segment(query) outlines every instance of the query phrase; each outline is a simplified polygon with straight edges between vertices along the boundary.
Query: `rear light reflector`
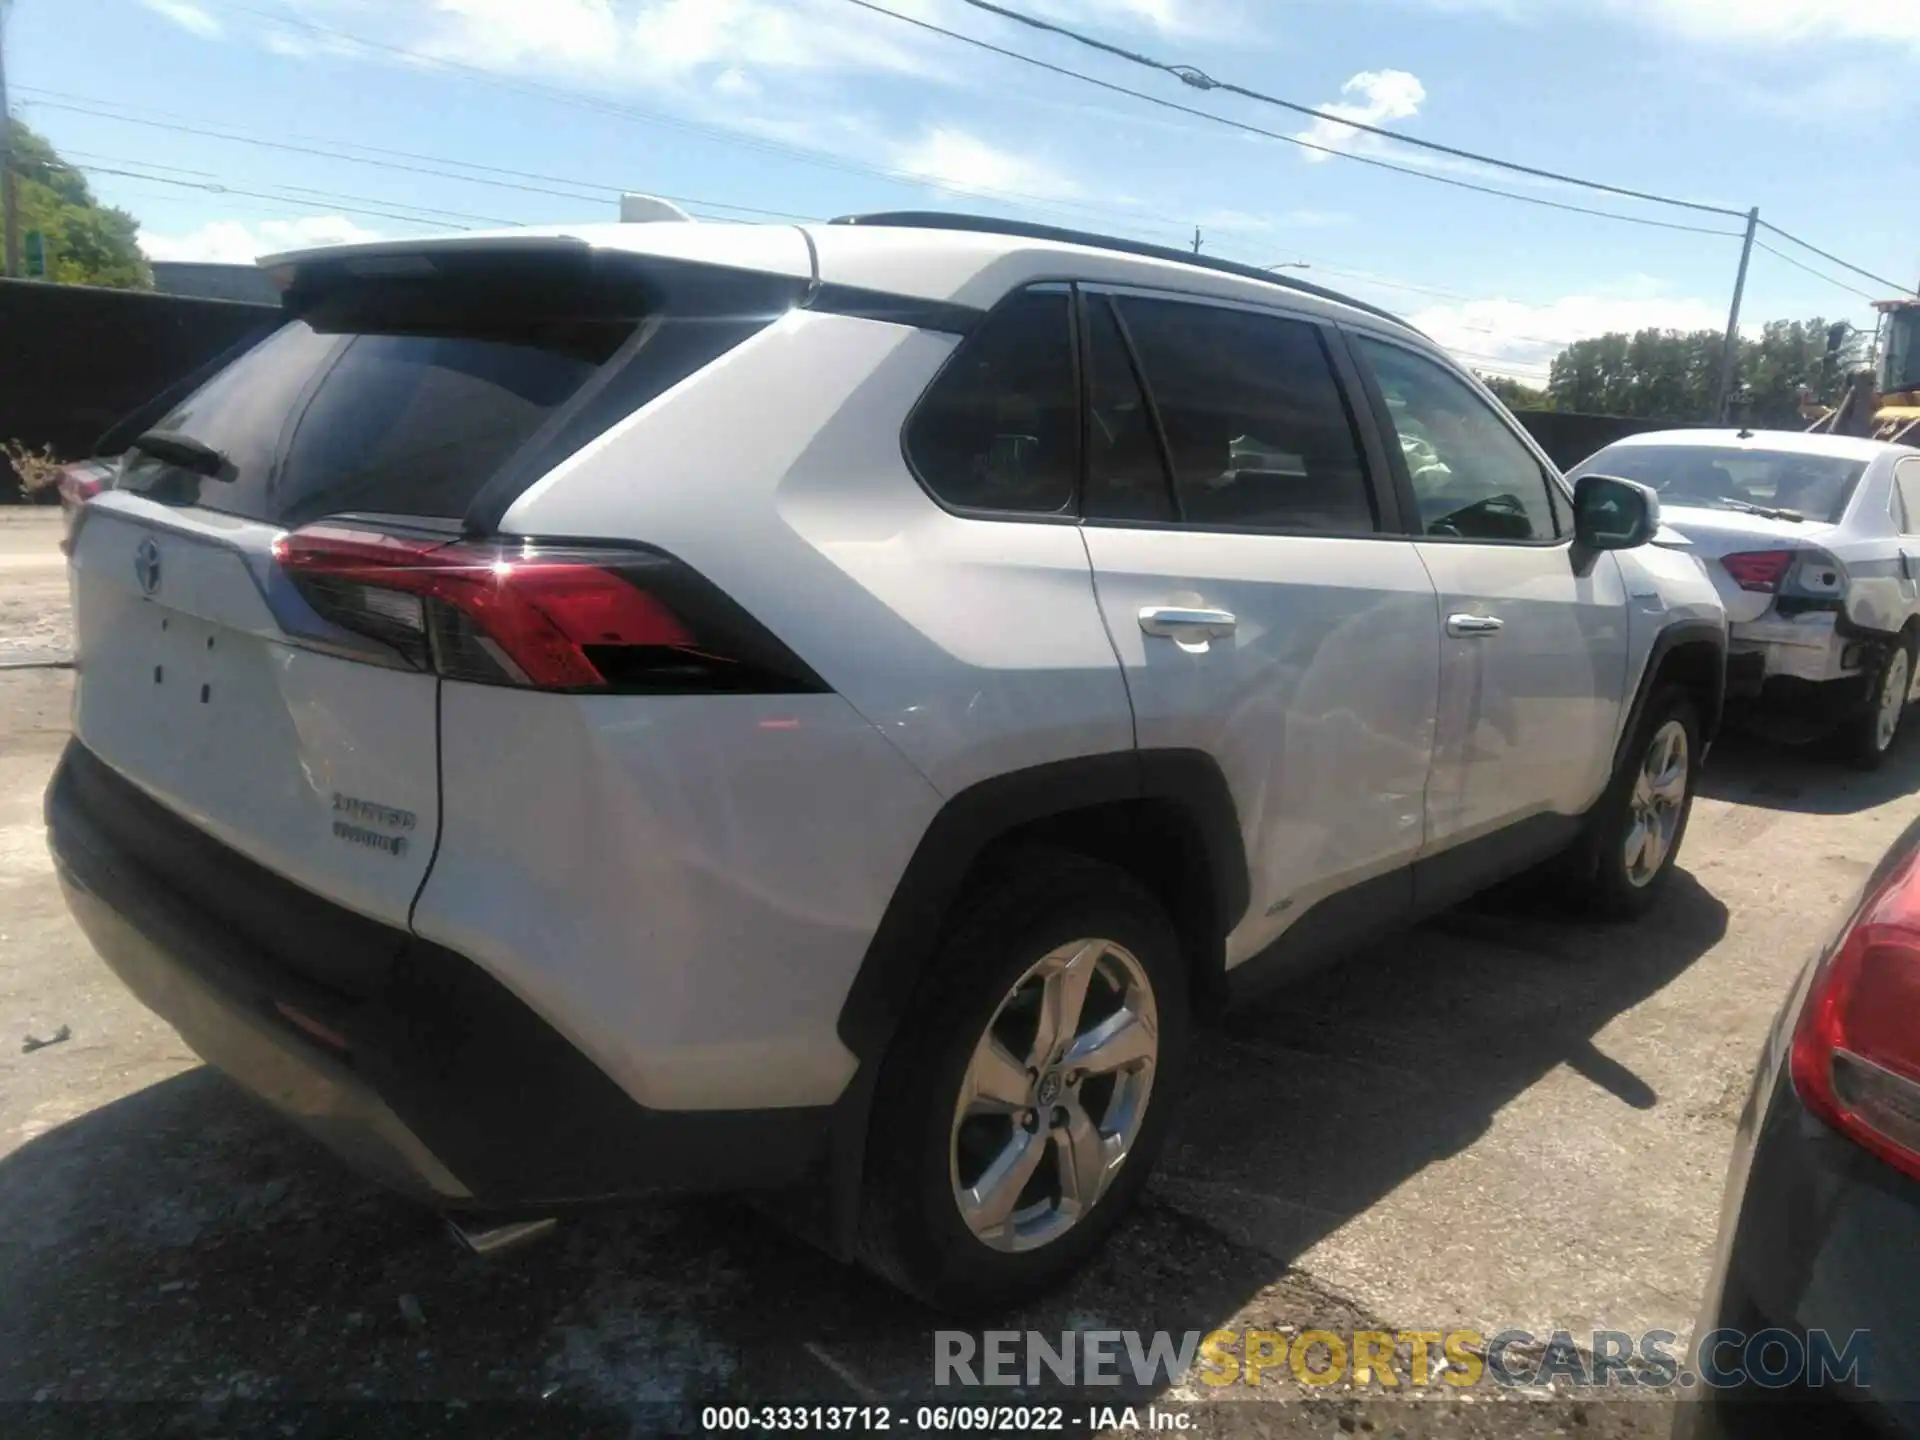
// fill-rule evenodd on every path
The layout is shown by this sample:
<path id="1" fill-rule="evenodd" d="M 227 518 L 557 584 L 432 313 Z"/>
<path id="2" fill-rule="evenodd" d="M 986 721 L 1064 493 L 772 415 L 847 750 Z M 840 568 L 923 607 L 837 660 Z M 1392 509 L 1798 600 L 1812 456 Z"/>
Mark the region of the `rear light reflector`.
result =
<path id="1" fill-rule="evenodd" d="M 384 643 L 416 667 L 451 679 L 561 691 L 647 693 L 784 693 L 827 688 L 780 641 L 697 573 L 668 555 L 642 547 L 545 546 L 534 542 L 451 540 L 441 535 L 398 532 L 338 522 L 321 522 L 279 537 L 274 559 L 315 611 L 333 624 Z"/>
<path id="2" fill-rule="evenodd" d="M 1799 555 L 1793 550 L 1774 550 L 1729 554 L 1722 559 L 1723 566 L 1743 590 L 1776 594 Z"/>
<path id="3" fill-rule="evenodd" d="M 1796 1092 L 1813 1113 L 1901 1171 L 1920 1179 L 1920 856 L 1910 856 L 1866 898 L 1850 926 L 1815 972 L 1794 1032 L 1790 1065 Z"/>

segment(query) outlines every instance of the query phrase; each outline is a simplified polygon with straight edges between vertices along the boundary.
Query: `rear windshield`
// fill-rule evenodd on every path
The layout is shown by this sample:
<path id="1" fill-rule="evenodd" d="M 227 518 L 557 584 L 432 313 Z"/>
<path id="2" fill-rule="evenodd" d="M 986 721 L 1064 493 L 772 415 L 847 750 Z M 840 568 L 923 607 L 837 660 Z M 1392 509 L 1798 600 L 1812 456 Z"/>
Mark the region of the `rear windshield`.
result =
<path id="1" fill-rule="evenodd" d="M 533 327 L 498 335 L 378 333 L 329 334 L 302 319 L 285 325 L 202 387 L 154 426 L 209 445 L 225 457 L 232 478 L 183 477 L 197 486 L 196 504 L 290 526 L 330 513 L 361 510 L 434 517 L 459 518 L 484 483 L 618 349 L 631 327 Z M 181 486 L 182 473 L 159 459 L 131 453 L 119 485 L 136 491 Z"/>
<path id="2" fill-rule="evenodd" d="M 1789 511 L 1803 519 L 1838 523 L 1866 466 L 1866 462 L 1835 457 L 1733 447 L 1622 445 L 1602 450 L 1576 469 L 1574 477 L 1590 473 L 1613 475 L 1650 485 L 1668 504 L 1734 510 Z"/>
<path id="3" fill-rule="evenodd" d="M 572 451 L 769 323 L 795 300 L 800 282 L 784 277 L 649 257 L 591 255 L 583 249 L 553 254 L 434 258 L 431 277 L 367 281 L 325 270 L 293 291 L 290 320 L 149 426 L 175 443 L 163 459 L 130 447 L 118 487 L 290 527 L 331 514 L 364 512 L 493 523 L 508 500 Z M 219 472 L 205 477 L 181 461 L 180 439 L 189 442 L 193 460 Z"/>

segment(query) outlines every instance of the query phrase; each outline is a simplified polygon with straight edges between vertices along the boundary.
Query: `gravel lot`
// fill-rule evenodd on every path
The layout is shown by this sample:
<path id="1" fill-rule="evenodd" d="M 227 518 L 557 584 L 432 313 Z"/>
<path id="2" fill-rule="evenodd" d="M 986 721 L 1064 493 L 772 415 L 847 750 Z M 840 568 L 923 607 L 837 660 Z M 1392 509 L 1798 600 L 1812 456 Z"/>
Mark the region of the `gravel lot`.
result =
<path id="1" fill-rule="evenodd" d="M 10 1433 L 635 1433 L 697 1424 L 702 1403 L 914 1403 L 974 1398 L 931 1389 L 931 1316 L 795 1242 L 738 1202 L 663 1203 L 578 1220 L 541 1245 L 486 1261 L 461 1254 L 428 1217 L 363 1186 L 233 1092 L 117 987 L 66 918 L 43 846 L 38 801 L 65 735 L 69 674 L 56 669 L 0 672 L 0 1412 Z M 1525 908 L 1485 904 L 1443 916 L 1230 1021 L 1203 1042 L 1175 1138 L 1143 1211 L 1100 1265 L 1045 1306 L 1001 1322 L 1013 1329 L 1361 1328 L 1688 1331 L 1706 1269 L 1727 1146 L 1753 1057 L 1784 988 L 1845 897 L 1913 814 L 1920 744 L 1872 778 L 1748 743 L 1717 749 L 1670 904 L 1639 927 L 1597 930 Z M 1215 1403 L 1192 1411 L 1209 1434 L 1661 1434 L 1665 1407 L 1648 1401 L 1473 1398 L 1404 1405 L 1335 1390 L 1308 1401 Z M 53 516 L 0 516 L 0 660 L 59 654 L 67 640 Z M 1081 1397 L 1071 1399 L 1070 1429 L 1097 1428 Z"/>

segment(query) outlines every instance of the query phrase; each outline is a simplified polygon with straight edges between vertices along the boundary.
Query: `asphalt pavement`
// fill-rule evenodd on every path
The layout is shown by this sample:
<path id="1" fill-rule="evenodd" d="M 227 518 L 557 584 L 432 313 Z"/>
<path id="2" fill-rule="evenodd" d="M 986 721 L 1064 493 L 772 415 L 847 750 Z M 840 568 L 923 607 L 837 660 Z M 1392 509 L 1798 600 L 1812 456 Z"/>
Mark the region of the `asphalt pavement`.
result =
<path id="1" fill-rule="evenodd" d="M 106 974 L 65 914 L 43 844 L 39 798 L 65 736 L 70 674 L 53 668 L 0 672 L 0 1416 L 9 1432 L 70 1433 L 631 1433 L 698 1426 L 707 1404 L 923 1405 L 970 1398 L 932 1386 L 933 1316 L 806 1247 L 749 1204 L 728 1200 L 660 1202 L 569 1221 L 547 1242 L 487 1260 L 459 1252 L 431 1218 L 358 1182 L 210 1073 Z M 1561 918 L 1547 896 L 1479 903 L 1399 936 L 1263 1004 L 1237 1012 L 1202 1042 L 1171 1145 L 1139 1214 L 1104 1258 L 1060 1295 L 998 1323 L 1015 1330 L 1533 1330 L 1690 1330 L 1707 1263 L 1733 1124 L 1764 1031 L 1793 975 L 1872 863 L 1914 814 L 1920 742 L 1873 777 L 1747 742 L 1716 749 L 1670 901 L 1639 925 L 1605 928 Z M 1187 1412 L 1207 1434 L 1661 1434 L 1662 1404 L 1473 1389 L 1405 1403 L 1339 1388 L 1126 1394 Z M 53 518 L 0 517 L 0 657 L 58 658 L 68 640 Z M 1069 1431 L 1105 1428 L 1082 1392 L 1058 1392 Z"/>

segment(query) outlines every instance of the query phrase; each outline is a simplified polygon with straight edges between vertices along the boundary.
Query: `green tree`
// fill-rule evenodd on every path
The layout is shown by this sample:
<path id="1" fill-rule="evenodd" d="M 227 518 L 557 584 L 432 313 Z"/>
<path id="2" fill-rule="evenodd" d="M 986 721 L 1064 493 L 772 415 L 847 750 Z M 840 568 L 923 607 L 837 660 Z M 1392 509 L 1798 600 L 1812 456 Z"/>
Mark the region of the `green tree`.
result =
<path id="1" fill-rule="evenodd" d="M 1574 343 L 1554 359 L 1547 393 L 1560 410 L 1678 421 L 1712 420 L 1725 337 L 1720 332 L 1646 329 L 1633 334 L 1613 333 Z M 1800 424 L 1799 393 L 1803 385 L 1826 404 L 1834 402 L 1849 370 L 1859 363 L 1863 339 L 1856 331 L 1834 331 L 1826 320 L 1817 316 L 1806 321 L 1768 321 L 1757 340 L 1739 339 L 1736 356 L 1736 375 L 1750 424 L 1796 428 Z"/>
<path id="2" fill-rule="evenodd" d="M 83 175 L 64 161 L 44 138 L 18 119 L 10 122 L 22 235 L 37 230 L 44 236 L 49 280 L 121 288 L 150 289 L 154 281 L 137 243 L 138 221 L 124 210 L 99 205 Z"/>
<path id="3" fill-rule="evenodd" d="M 1531 387 L 1509 376 L 1476 372 L 1480 380 L 1512 410 L 1541 410 L 1554 408 L 1552 399 L 1545 390 Z"/>
<path id="4" fill-rule="evenodd" d="M 1759 426 L 1795 426 L 1801 425 L 1798 394 L 1804 385 L 1821 403 L 1834 404 L 1849 372 L 1863 364 L 1865 336 L 1849 327 L 1839 331 L 1822 317 L 1803 321 L 1776 321 L 1767 323 L 1758 342 L 1742 342 L 1739 376 L 1748 405 L 1748 422 Z"/>

